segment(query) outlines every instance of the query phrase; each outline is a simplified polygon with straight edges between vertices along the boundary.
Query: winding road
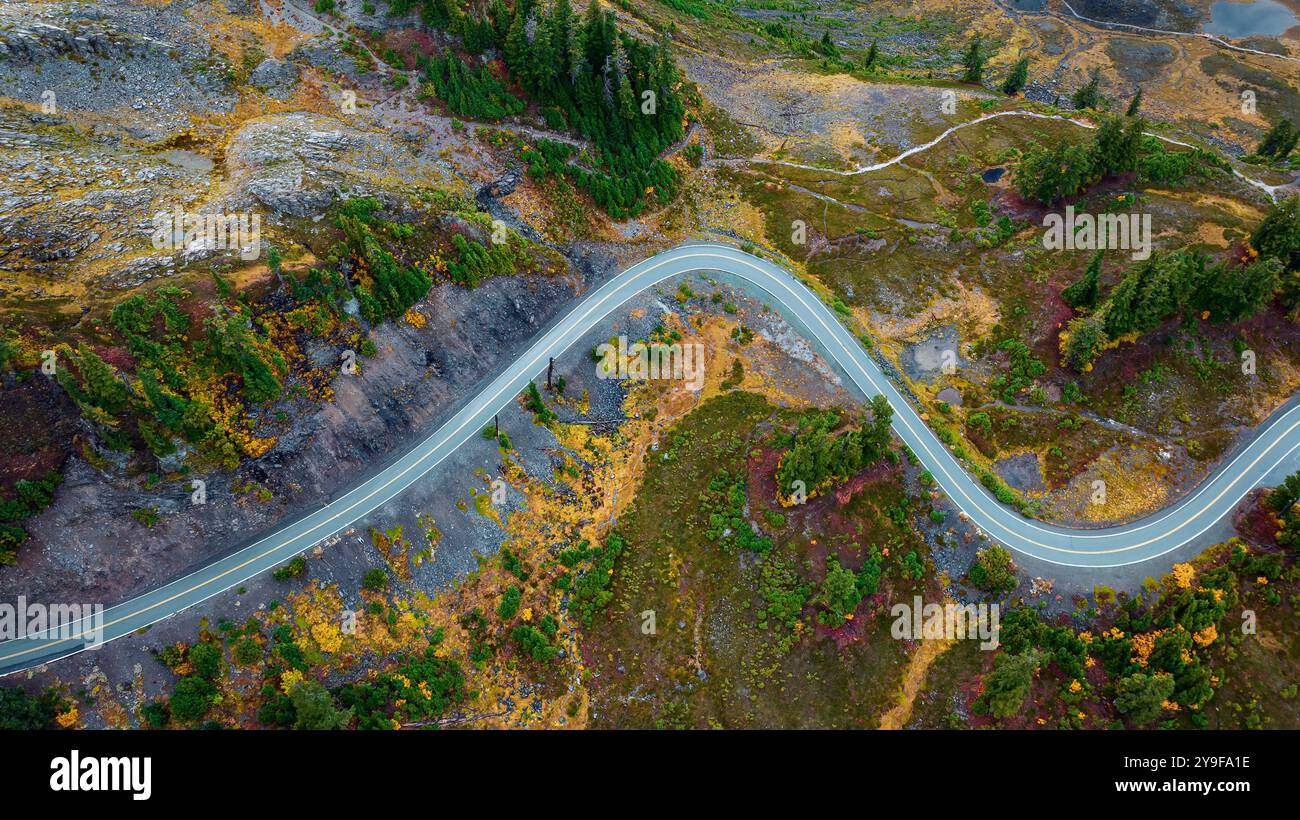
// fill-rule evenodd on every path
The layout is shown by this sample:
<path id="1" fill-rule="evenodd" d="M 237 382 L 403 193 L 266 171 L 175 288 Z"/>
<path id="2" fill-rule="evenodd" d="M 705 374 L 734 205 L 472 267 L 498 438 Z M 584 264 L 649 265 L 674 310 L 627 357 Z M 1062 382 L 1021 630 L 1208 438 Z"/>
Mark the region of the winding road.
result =
<path id="1" fill-rule="evenodd" d="M 724 244 L 687 244 L 661 253 L 630 267 L 588 295 L 435 431 L 377 474 L 309 515 L 174 582 L 104 610 L 102 640 L 117 639 L 201 602 L 283 562 L 347 528 L 406 489 L 484 427 L 493 416 L 545 370 L 549 357 L 561 354 L 629 298 L 671 277 L 701 271 L 716 273 L 762 292 L 864 397 L 884 393 L 895 410 L 894 429 L 936 479 L 953 503 L 992 539 L 1021 554 L 1064 566 L 1094 568 L 1121 566 L 1154 559 L 1187 544 L 1232 511 L 1239 499 L 1300 448 L 1300 397 L 1289 401 L 1259 428 L 1257 435 L 1185 500 L 1159 513 L 1128 525 L 1092 530 L 1069 529 L 1025 518 L 992 498 L 938 439 L 884 375 L 863 346 L 810 289 L 778 265 Z M 86 622 L 57 635 L 37 635 L 0 642 L 0 675 L 23 670 L 85 649 L 95 624 Z"/>

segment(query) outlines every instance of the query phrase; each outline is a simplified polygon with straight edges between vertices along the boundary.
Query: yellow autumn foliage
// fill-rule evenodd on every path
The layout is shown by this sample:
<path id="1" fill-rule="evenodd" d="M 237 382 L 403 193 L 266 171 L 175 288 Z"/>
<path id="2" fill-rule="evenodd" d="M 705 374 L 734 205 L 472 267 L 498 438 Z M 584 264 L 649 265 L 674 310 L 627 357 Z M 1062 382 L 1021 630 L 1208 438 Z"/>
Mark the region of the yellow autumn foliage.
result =
<path id="1" fill-rule="evenodd" d="M 417 329 L 423 328 L 427 323 L 427 317 L 422 313 L 412 308 L 408 308 L 405 313 L 403 318 L 406 323 Z"/>
<path id="2" fill-rule="evenodd" d="M 1146 667 L 1148 664 L 1149 657 L 1154 648 L 1156 638 L 1162 633 L 1158 632 L 1150 632 L 1152 633 L 1135 634 L 1132 639 L 1131 644 L 1133 651 L 1132 661 L 1142 667 Z"/>
<path id="3" fill-rule="evenodd" d="M 336 624 L 329 622 L 318 622 L 311 627 L 311 633 L 312 637 L 323 652 L 332 654 L 337 653 L 341 646 L 343 638 L 341 630 Z"/>
<path id="4" fill-rule="evenodd" d="M 59 713 L 56 717 L 56 721 L 59 726 L 63 728 L 71 728 L 79 721 L 79 712 L 76 704 L 71 704 L 66 711 Z"/>
<path id="5" fill-rule="evenodd" d="M 281 674 L 281 688 L 284 693 L 288 694 L 293 688 L 304 680 L 304 674 L 300 670 L 294 669 L 290 669 Z"/>

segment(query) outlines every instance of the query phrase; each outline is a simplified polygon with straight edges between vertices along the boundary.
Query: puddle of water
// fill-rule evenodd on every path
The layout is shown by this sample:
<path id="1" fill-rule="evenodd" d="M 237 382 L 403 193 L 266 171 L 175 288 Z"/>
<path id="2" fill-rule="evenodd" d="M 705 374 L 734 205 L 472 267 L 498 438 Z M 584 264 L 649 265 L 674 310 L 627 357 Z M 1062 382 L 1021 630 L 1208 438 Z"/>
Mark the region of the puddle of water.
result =
<path id="1" fill-rule="evenodd" d="M 1236 38 L 1260 35 L 1275 36 L 1300 23 L 1300 19 L 1286 6 L 1275 0 L 1251 0 L 1247 2 L 1234 2 L 1230 0 L 1219 0 L 1211 5 L 1210 18 L 1203 26 L 1204 31 L 1213 34 Z"/>
<path id="2" fill-rule="evenodd" d="M 1005 173 L 1007 169 L 1004 167 L 995 167 L 986 170 L 981 174 L 981 178 L 984 182 L 989 184 L 996 183 Z"/>
<path id="3" fill-rule="evenodd" d="M 168 162 L 179 167 L 189 170 L 204 173 L 210 172 L 214 166 L 213 162 L 205 156 L 194 152 L 181 149 L 175 149 L 162 152 L 158 155 Z"/>
<path id="4" fill-rule="evenodd" d="M 937 223 L 927 222 L 922 222 L 901 217 L 897 217 L 897 221 L 906 226 L 915 230 L 929 230 L 941 227 Z"/>

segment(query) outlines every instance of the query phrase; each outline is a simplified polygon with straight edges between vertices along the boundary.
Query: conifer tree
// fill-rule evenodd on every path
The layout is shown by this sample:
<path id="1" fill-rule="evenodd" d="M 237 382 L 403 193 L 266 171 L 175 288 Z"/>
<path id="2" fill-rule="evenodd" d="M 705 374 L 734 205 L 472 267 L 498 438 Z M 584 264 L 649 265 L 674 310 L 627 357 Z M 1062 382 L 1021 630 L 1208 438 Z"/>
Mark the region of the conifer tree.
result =
<path id="1" fill-rule="evenodd" d="M 1197 297 L 1198 307 L 1209 312 L 1214 321 L 1238 321 L 1256 313 L 1270 303 L 1281 284 L 1283 268 L 1282 263 L 1274 257 L 1256 259 L 1245 265 L 1220 265 L 1208 272 L 1205 283 Z"/>
<path id="2" fill-rule="evenodd" d="M 1094 68 L 1090 74 L 1089 80 L 1075 92 L 1072 98 L 1073 107 L 1080 110 L 1099 108 L 1103 99 L 1099 91 L 1101 78 L 1099 69 Z"/>
<path id="3" fill-rule="evenodd" d="M 1015 168 L 1013 182 L 1021 196 L 1046 204 L 1052 204 L 1066 197 L 1073 196 L 1092 178 L 1092 152 L 1088 146 L 1063 140 L 1050 147 L 1035 145 L 1029 149 Z"/>
<path id="4" fill-rule="evenodd" d="M 613 73 L 609 80 L 614 91 L 618 112 L 624 119 L 632 119 L 637 113 L 636 102 L 629 73 L 630 67 L 625 46 L 621 38 L 616 37 L 609 62 Z"/>
<path id="5" fill-rule="evenodd" d="M 1137 116 L 1140 112 L 1143 92 L 1142 88 L 1139 86 L 1126 111 L 1126 116 L 1131 117 Z"/>
<path id="6" fill-rule="evenodd" d="M 1271 256 L 1280 259 L 1289 270 L 1300 269 L 1300 197 L 1291 197 L 1272 207 L 1251 235 L 1251 246 L 1262 256 Z"/>
<path id="7" fill-rule="evenodd" d="M 1106 116 L 1094 136 L 1091 152 L 1092 169 L 1095 176 L 1099 178 L 1118 170 L 1124 161 L 1124 122 L 1118 117 Z"/>
<path id="8" fill-rule="evenodd" d="M 542 21 L 539 15 L 534 18 L 532 41 L 529 48 L 532 86 L 534 93 L 544 97 L 553 91 L 553 83 L 560 69 L 560 58 L 562 53 L 557 46 L 556 36 L 564 36 L 555 31 L 556 25 L 550 20 Z"/>
<path id="9" fill-rule="evenodd" d="M 1272 127 L 1266 134 L 1256 152 L 1258 156 L 1280 160 L 1285 159 L 1294 148 L 1300 136 L 1300 131 L 1295 130 L 1289 119 L 1284 118 Z"/>
<path id="10" fill-rule="evenodd" d="M 83 343 L 79 346 L 76 364 L 80 374 L 81 385 L 86 401 L 110 414 L 116 415 L 126 409 L 127 399 L 127 390 L 116 369 L 97 354 L 92 348 Z"/>
<path id="11" fill-rule="evenodd" d="M 1098 283 L 1100 276 L 1103 251 L 1098 251 L 1093 257 L 1082 279 L 1074 284 L 1064 289 L 1061 294 L 1062 299 L 1074 309 L 1084 309 L 1093 307 L 1096 303 L 1098 296 Z"/>
<path id="12" fill-rule="evenodd" d="M 964 82 L 976 84 L 981 83 L 984 66 L 987 58 L 983 51 L 980 35 L 975 35 L 969 43 L 962 57 L 962 64 L 965 69 L 962 78 Z"/>
<path id="13" fill-rule="evenodd" d="M 1107 298 L 1106 331 L 1112 339 L 1133 331 L 1144 333 L 1151 331 L 1168 318 L 1187 306 L 1191 297 L 1201 286 L 1204 280 L 1206 258 L 1197 251 L 1178 250 L 1165 252 L 1158 252 L 1130 269 Z"/>
<path id="14" fill-rule="evenodd" d="M 506 62 L 512 73 L 522 77 L 526 71 L 526 66 L 529 56 L 529 44 L 525 30 L 526 19 L 520 11 L 517 7 L 509 26 L 503 49 Z"/>
<path id="15" fill-rule="evenodd" d="M 1089 369 L 1092 363 L 1109 341 L 1105 328 L 1105 314 L 1102 309 L 1086 316 L 1078 317 L 1070 321 L 1065 334 L 1061 352 L 1066 365 L 1082 373 Z"/>
<path id="16" fill-rule="evenodd" d="M 1140 116 L 1130 116 L 1125 123 L 1124 139 L 1122 149 L 1120 153 L 1121 160 L 1117 170 L 1125 172 L 1135 170 L 1138 166 L 1141 155 L 1143 142 L 1145 138 L 1146 120 Z"/>
<path id="17" fill-rule="evenodd" d="M 1027 85 L 1029 58 L 1025 57 L 1017 61 L 1012 67 L 1008 75 L 1003 82 L 1000 89 L 1004 94 L 1013 95 L 1021 91 Z"/>

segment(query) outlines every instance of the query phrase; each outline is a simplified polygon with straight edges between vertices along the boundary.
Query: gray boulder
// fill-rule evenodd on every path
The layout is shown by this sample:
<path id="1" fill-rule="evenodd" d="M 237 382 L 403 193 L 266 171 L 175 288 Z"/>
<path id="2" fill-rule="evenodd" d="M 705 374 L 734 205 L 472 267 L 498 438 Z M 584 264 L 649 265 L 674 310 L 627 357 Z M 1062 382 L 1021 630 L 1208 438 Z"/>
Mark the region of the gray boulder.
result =
<path id="1" fill-rule="evenodd" d="M 281 100 L 287 99 L 297 87 L 300 77 L 300 68 L 295 64 L 281 60 L 270 58 L 260 63 L 249 76 L 249 84 L 265 92 L 271 97 Z"/>

